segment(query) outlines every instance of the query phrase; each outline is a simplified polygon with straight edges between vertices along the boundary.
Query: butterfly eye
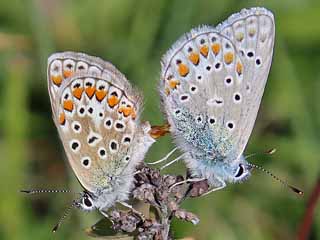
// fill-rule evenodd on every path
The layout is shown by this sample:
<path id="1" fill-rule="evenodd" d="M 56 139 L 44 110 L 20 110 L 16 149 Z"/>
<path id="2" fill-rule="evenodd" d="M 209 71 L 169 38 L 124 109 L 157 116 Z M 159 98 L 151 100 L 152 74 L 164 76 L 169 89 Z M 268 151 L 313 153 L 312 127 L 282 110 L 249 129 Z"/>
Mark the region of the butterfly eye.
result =
<path id="1" fill-rule="evenodd" d="M 92 201 L 88 198 L 86 196 L 83 200 L 83 203 L 86 207 L 91 208 L 93 204 L 92 205 Z"/>
<path id="2" fill-rule="evenodd" d="M 244 172 L 244 168 L 242 164 L 239 164 L 239 165 L 236 172 L 235 177 L 236 178 L 237 178 L 241 177 Z"/>

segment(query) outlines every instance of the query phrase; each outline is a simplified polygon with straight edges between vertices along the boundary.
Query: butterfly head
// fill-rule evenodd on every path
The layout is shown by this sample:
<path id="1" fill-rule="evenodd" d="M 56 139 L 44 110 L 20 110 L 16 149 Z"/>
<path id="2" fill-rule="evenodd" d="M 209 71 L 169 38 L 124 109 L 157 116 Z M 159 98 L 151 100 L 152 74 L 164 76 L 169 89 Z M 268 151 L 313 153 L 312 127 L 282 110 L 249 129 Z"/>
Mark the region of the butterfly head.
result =
<path id="1" fill-rule="evenodd" d="M 241 156 L 238 160 L 233 163 L 226 168 L 227 172 L 229 172 L 229 181 L 234 183 L 238 182 L 242 182 L 246 180 L 250 177 L 251 173 L 251 169 L 248 165 L 247 162 L 244 157 Z"/>
<path id="2" fill-rule="evenodd" d="M 78 208 L 84 211 L 91 211 L 95 209 L 96 209 L 94 198 L 91 194 L 85 191 L 80 195 L 82 196 L 78 199 L 74 201 L 74 205 Z"/>

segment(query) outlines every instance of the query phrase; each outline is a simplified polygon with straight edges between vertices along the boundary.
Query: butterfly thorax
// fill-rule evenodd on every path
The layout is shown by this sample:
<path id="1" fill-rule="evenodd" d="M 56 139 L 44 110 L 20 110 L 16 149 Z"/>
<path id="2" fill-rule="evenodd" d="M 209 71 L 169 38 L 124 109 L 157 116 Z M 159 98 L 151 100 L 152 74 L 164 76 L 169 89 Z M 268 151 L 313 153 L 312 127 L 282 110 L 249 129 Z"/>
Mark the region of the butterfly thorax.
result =
<path id="1" fill-rule="evenodd" d="M 237 159 L 233 159 L 233 161 L 219 161 L 215 160 L 213 161 L 205 158 L 205 156 L 195 155 L 191 153 L 187 153 L 185 160 L 189 169 L 191 169 L 193 177 L 199 178 L 203 178 L 207 179 L 210 186 L 214 186 L 218 187 L 222 182 L 226 182 L 233 183 L 245 181 L 246 179 L 250 177 L 250 172 L 247 166 L 247 162 L 242 155 Z"/>
<path id="2" fill-rule="evenodd" d="M 93 203 L 96 209 L 102 210 L 103 209 L 108 209 L 116 204 L 116 202 L 122 201 L 126 201 L 128 198 L 130 191 L 132 187 L 133 179 L 133 175 L 130 176 L 128 175 L 124 176 L 122 176 L 114 178 L 110 183 L 111 184 L 107 187 L 97 189 L 97 190 L 92 196 Z"/>

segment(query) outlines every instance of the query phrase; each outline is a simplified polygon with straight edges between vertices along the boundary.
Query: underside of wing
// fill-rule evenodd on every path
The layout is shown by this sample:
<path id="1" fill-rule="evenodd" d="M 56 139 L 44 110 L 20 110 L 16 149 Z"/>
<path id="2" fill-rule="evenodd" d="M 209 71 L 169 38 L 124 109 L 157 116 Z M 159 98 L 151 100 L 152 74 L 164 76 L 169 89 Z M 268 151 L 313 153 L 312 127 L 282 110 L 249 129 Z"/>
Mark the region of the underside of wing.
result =
<path id="1" fill-rule="evenodd" d="M 171 49 L 163 56 L 160 84 L 160 92 L 162 97 L 163 107 L 179 146 L 186 151 L 191 147 L 210 154 L 215 158 L 224 157 L 238 158 L 244 150 L 253 127 L 261 100 L 271 64 L 274 40 L 274 21 L 272 13 L 262 8 L 252 8 L 233 15 L 226 21 L 216 27 L 203 26 L 192 30 L 175 43 Z"/>
<path id="2" fill-rule="evenodd" d="M 139 123 L 137 117 L 141 104 L 139 96 L 126 91 L 117 87 L 111 82 L 101 77 L 95 77 L 91 75 L 77 75 L 71 78 L 69 82 L 63 85 L 58 95 L 58 100 L 55 106 L 57 110 L 55 121 L 57 127 L 69 160 L 71 166 L 82 185 L 88 190 L 91 191 L 99 187 L 108 186 L 110 178 L 120 175 L 131 159 L 132 151 L 136 135 L 139 130 Z"/>
<path id="3" fill-rule="evenodd" d="M 63 52 L 52 54 L 48 59 L 48 68 L 47 73 L 48 89 L 50 97 L 51 103 L 55 102 L 55 100 L 64 82 L 68 82 L 70 78 L 76 74 L 89 74 L 98 77 L 102 77 L 110 81 L 115 85 L 122 89 L 131 89 L 131 86 L 125 77 L 112 64 L 101 59 L 97 57 L 91 56 L 83 53 L 73 52 Z"/>
<path id="4" fill-rule="evenodd" d="M 87 190 L 93 192 L 99 188 L 110 187 L 113 178 L 119 176 L 133 160 L 135 147 L 143 135 L 139 118 L 142 105 L 142 96 L 132 88 L 125 77 L 112 65 L 100 59 L 83 54 L 66 52 L 52 55 L 48 62 L 48 84 L 53 113 L 53 118 L 56 125 L 70 164 L 81 184 Z M 53 76 L 61 76 L 62 80 L 58 85 Z M 72 73 L 64 73 L 68 70 Z"/>

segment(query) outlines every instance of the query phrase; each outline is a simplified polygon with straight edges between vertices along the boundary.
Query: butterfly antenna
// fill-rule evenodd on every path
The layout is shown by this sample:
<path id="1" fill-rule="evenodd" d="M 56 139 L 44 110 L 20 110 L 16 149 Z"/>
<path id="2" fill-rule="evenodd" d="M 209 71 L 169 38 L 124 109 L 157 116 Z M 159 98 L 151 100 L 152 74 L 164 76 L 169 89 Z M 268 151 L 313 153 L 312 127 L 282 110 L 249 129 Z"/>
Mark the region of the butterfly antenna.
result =
<path id="1" fill-rule="evenodd" d="M 253 153 L 246 156 L 245 155 L 245 159 L 246 159 L 250 158 L 254 156 L 265 155 L 270 155 L 274 154 L 277 150 L 276 148 L 272 148 L 268 150 L 260 153 Z"/>
<path id="2" fill-rule="evenodd" d="M 28 194 L 34 194 L 49 193 L 71 193 L 71 191 L 69 190 L 61 190 L 57 189 L 59 190 L 47 189 L 31 189 L 29 190 L 20 190 L 20 192 Z"/>
<path id="3" fill-rule="evenodd" d="M 63 214 L 58 221 L 57 224 L 53 227 L 52 232 L 54 233 L 58 230 L 62 223 L 69 214 L 72 209 L 76 207 L 77 203 L 76 201 L 72 201 L 74 202 L 65 210 Z"/>
<path id="4" fill-rule="evenodd" d="M 302 196 L 304 193 L 304 192 L 293 186 L 288 184 L 288 183 L 279 178 L 269 171 L 265 169 L 260 166 L 259 166 L 249 163 L 246 164 L 251 168 L 257 169 L 262 171 L 270 176 L 274 179 L 290 189 L 294 192 Z"/>

